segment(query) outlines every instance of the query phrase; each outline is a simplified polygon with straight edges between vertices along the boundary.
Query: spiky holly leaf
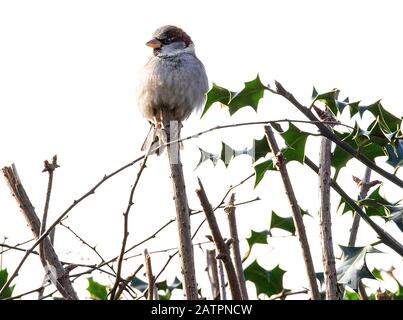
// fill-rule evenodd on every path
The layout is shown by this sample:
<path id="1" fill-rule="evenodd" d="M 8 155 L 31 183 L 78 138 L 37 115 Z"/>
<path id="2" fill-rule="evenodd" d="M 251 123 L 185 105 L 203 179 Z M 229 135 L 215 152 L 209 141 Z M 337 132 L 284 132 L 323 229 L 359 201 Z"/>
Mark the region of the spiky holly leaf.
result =
<path id="1" fill-rule="evenodd" d="M 107 286 L 101 284 L 96 281 L 94 281 L 92 277 L 90 278 L 88 278 L 88 286 L 86 289 L 90 294 L 91 299 L 96 300 L 107 300 L 107 294 L 108 296 L 107 290 Z"/>
<path id="2" fill-rule="evenodd" d="M 159 292 L 159 296 L 160 300 L 170 300 L 172 293 L 173 290 L 178 289 L 182 289 L 182 283 L 176 276 L 174 280 L 169 286 L 166 280 L 156 283 L 157 289 Z"/>
<path id="3" fill-rule="evenodd" d="M 358 149 L 362 149 L 362 148 L 367 146 L 371 144 L 371 131 L 366 130 L 359 127 L 358 123 L 356 121 L 355 127 L 353 133 L 352 132 L 353 137 L 352 139 L 354 140 L 356 144 Z"/>
<path id="4" fill-rule="evenodd" d="M 289 232 L 294 235 L 296 230 L 295 227 L 292 217 L 284 217 L 278 216 L 273 210 L 271 213 L 271 217 L 270 226 L 269 230 L 276 228 L 278 228 Z"/>
<path id="5" fill-rule="evenodd" d="M 365 259 L 367 253 L 380 253 L 382 252 L 370 246 L 366 247 L 349 247 L 340 245 L 342 252 L 341 264 L 337 269 L 337 277 L 338 283 L 343 285 L 347 285 L 354 290 L 357 290 L 358 286 L 358 282 L 363 278 L 375 279 L 375 278 L 366 266 Z"/>
<path id="6" fill-rule="evenodd" d="M 341 206 L 343 208 L 341 213 L 342 215 L 348 212 L 350 212 L 354 213 L 355 211 L 351 206 L 349 203 L 347 203 L 343 197 L 341 197 L 338 205 L 337 210 L 340 210 Z"/>
<path id="7" fill-rule="evenodd" d="M 273 160 L 270 159 L 260 163 L 254 166 L 255 174 L 255 182 L 254 187 L 255 187 L 260 183 L 263 178 L 265 174 L 268 170 L 276 170 L 275 166 L 274 165 Z"/>
<path id="8" fill-rule="evenodd" d="M 263 97 L 266 86 L 263 85 L 258 74 L 257 77 L 253 80 L 245 83 L 244 89 L 232 96 L 228 104 L 229 108 L 230 115 L 233 115 L 237 111 L 242 108 L 246 106 L 251 106 L 256 112 L 260 99 Z"/>
<path id="9" fill-rule="evenodd" d="M 328 92 L 318 94 L 316 90 L 315 88 L 313 93 L 315 93 L 316 91 L 316 96 L 313 98 L 313 102 L 311 103 L 315 103 L 317 101 L 321 102 L 326 105 L 331 112 L 335 115 L 337 115 L 338 111 L 337 98 L 340 90 L 334 89 Z"/>
<path id="10" fill-rule="evenodd" d="M 283 278 L 285 271 L 278 266 L 271 270 L 267 270 L 262 267 L 258 264 L 257 260 L 256 260 L 244 270 L 245 280 L 253 282 L 255 284 L 256 290 L 257 295 L 261 294 L 265 294 L 270 297 L 271 295 L 280 293 L 284 290 L 283 285 Z"/>
<path id="11" fill-rule="evenodd" d="M 395 145 L 389 144 L 385 146 L 388 157 L 387 161 L 386 162 L 394 168 L 396 172 L 399 168 L 403 166 L 403 140 L 399 139 Z"/>
<path id="12" fill-rule="evenodd" d="M 351 119 L 353 116 L 359 112 L 359 105 L 360 101 L 354 101 L 356 102 L 351 102 L 348 104 L 350 113 L 350 114 Z"/>
<path id="13" fill-rule="evenodd" d="M 0 271 L 0 288 L 3 288 L 8 279 L 8 273 L 7 269 L 3 269 L 1 270 Z M 0 296 L 0 300 L 3 299 L 11 297 L 14 289 L 15 285 L 14 285 L 6 288 L 2 294 Z"/>
<path id="14" fill-rule="evenodd" d="M 338 146 L 336 146 L 332 154 L 332 158 L 331 162 L 336 171 L 336 175 L 344 167 L 347 165 L 348 161 L 354 157 L 349 153 L 348 153 L 342 149 Z M 377 157 L 384 156 L 384 152 L 382 147 L 374 143 L 372 143 L 362 148 L 359 152 L 366 157 L 372 161 Z M 350 145 L 351 147 L 356 148 L 356 144 L 352 138 L 354 137 L 348 132 L 344 133 L 341 133 L 335 130 L 334 133 L 341 139 L 346 143 Z"/>
<path id="15" fill-rule="evenodd" d="M 230 147 L 230 146 L 223 142 L 222 141 L 222 146 L 220 154 L 216 154 L 210 153 L 200 148 L 199 147 L 200 154 L 200 158 L 198 163 L 195 168 L 196 169 L 204 162 L 208 160 L 212 161 L 213 165 L 216 166 L 219 160 L 223 161 L 224 165 L 227 167 L 232 159 L 239 155 L 244 154 L 249 154 L 251 153 L 250 149 L 235 150 Z"/>
<path id="16" fill-rule="evenodd" d="M 387 210 L 385 206 L 391 206 L 395 205 L 387 200 L 387 199 L 380 195 L 380 186 L 378 186 L 373 192 L 364 199 L 360 200 L 359 203 L 360 205 L 364 206 L 367 215 L 372 216 L 377 216 L 386 217 L 388 214 Z"/>
<path id="17" fill-rule="evenodd" d="M 307 138 L 310 134 L 301 130 L 292 123 L 290 121 L 287 131 L 281 133 L 281 135 L 287 144 L 287 148 L 283 150 L 283 154 L 287 162 L 295 160 L 303 164 L 305 156 L 305 147 Z"/>
<path id="18" fill-rule="evenodd" d="M 263 157 L 263 158 L 271 151 L 268 143 L 266 137 L 261 138 L 263 139 L 258 140 L 254 139 L 253 144 L 254 148 L 253 150 L 253 154 L 251 154 L 253 157 L 254 162 L 258 160 Z"/>
<path id="19" fill-rule="evenodd" d="M 219 86 L 214 83 L 212 87 L 207 93 L 206 101 L 202 112 L 201 117 L 205 116 L 204 115 L 215 102 L 219 102 L 227 106 L 231 98 L 231 92 L 227 89 Z"/>
<path id="20" fill-rule="evenodd" d="M 251 235 L 250 237 L 246 239 L 248 243 L 248 249 L 244 256 L 242 260 L 245 261 L 249 256 L 254 245 L 257 244 L 267 244 L 267 238 L 269 234 L 269 231 L 265 230 L 259 232 L 252 230 L 251 231 Z"/>
<path id="21" fill-rule="evenodd" d="M 365 108 L 367 110 L 373 114 L 375 118 L 379 118 L 379 121 L 382 127 L 387 133 L 391 133 L 399 130 L 402 122 L 402 119 L 397 117 L 388 111 L 384 108 L 379 100 L 373 104 Z"/>
<path id="22" fill-rule="evenodd" d="M 145 282 L 137 277 L 136 277 L 131 281 L 130 285 L 134 288 L 140 291 L 140 292 L 144 292 L 148 288 L 148 284 L 149 283 Z"/>

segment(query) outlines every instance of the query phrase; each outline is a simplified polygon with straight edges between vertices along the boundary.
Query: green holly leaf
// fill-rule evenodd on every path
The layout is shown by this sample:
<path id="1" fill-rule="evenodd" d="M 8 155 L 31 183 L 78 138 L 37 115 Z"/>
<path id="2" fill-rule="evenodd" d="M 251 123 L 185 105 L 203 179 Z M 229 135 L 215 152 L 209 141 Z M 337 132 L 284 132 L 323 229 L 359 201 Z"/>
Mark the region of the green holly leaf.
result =
<path id="1" fill-rule="evenodd" d="M 386 162 L 394 168 L 396 172 L 399 168 L 403 166 L 403 140 L 399 139 L 395 145 L 389 144 L 385 146 L 388 157 L 387 161 Z"/>
<path id="2" fill-rule="evenodd" d="M 342 251 L 341 265 L 337 269 L 337 277 L 338 283 L 343 285 L 347 285 L 354 290 L 357 290 L 358 286 L 358 282 L 363 278 L 376 279 L 366 266 L 365 259 L 367 253 L 381 253 L 380 251 L 370 246 L 366 247 L 351 247 L 343 246 L 339 245 Z"/>
<path id="3" fill-rule="evenodd" d="M 182 289 L 182 284 L 180 280 L 179 280 L 176 276 L 174 280 L 169 286 L 166 280 L 156 283 L 157 289 L 159 293 L 159 299 L 162 300 L 170 300 L 172 293 L 173 290 L 178 289 Z"/>
<path id="4" fill-rule="evenodd" d="M 281 135 L 287 144 L 287 148 L 283 150 L 283 154 L 287 162 L 295 160 L 303 164 L 305 156 L 305 149 L 306 141 L 309 135 L 309 133 L 301 130 L 292 123 L 290 121 L 287 131 L 281 133 Z"/>
<path id="5" fill-rule="evenodd" d="M 352 134 L 353 136 L 353 138 L 352 138 L 355 142 L 358 148 L 361 149 L 371 144 L 371 132 L 367 130 L 365 130 L 359 127 L 358 123 L 356 122 L 354 130 Z"/>
<path id="6" fill-rule="evenodd" d="M 242 260 L 245 261 L 249 256 L 254 245 L 257 244 L 267 244 L 267 238 L 269 234 L 269 231 L 265 230 L 259 232 L 252 230 L 251 231 L 251 235 L 250 237 L 246 239 L 249 247 Z"/>
<path id="7" fill-rule="evenodd" d="M 344 293 L 343 300 L 361 300 L 359 294 L 354 291 L 345 290 Z"/>
<path id="8" fill-rule="evenodd" d="M 260 159 L 260 158 L 264 158 L 269 152 L 271 152 L 269 145 L 267 141 L 266 137 L 261 138 L 263 139 L 258 140 L 254 139 L 253 143 L 254 147 L 254 162 Z"/>
<path id="9" fill-rule="evenodd" d="M 392 299 L 395 300 L 403 300 L 403 287 L 401 283 L 397 280 L 396 280 L 398 284 L 398 288 L 396 292 L 393 293 Z"/>
<path id="10" fill-rule="evenodd" d="M 229 102 L 231 98 L 231 92 L 227 89 L 219 86 L 214 83 L 211 89 L 207 92 L 207 95 L 205 105 L 202 112 L 201 117 L 205 116 L 204 115 L 212 105 L 212 104 L 216 102 L 220 102 L 221 104 L 228 105 Z"/>
<path id="11" fill-rule="evenodd" d="M 296 231 L 294 223 L 292 217 L 283 217 L 279 216 L 273 211 L 272 210 L 271 217 L 270 226 L 269 230 L 276 228 L 282 229 L 289 232 L 293 235 L 295 235 L 295 231 Z"/>
<path id="12" fill-rule="evenodd" d="M 255 284 L 257 295 L 261 294 L 265 294 L 270 297 L 271 295 L 280 293 L 284 290 L 283 283 L 283 278 L 285 271 L 278 266 L 271 270 L 267 270 L 262 267 L 258 264 L 257 260 L 256 260 L 244 270 L 245 280 L 253 282 Z"/>
<path id="13" fill-rule="evenodd" d="M 338 205 L 337 210 L 339 211 L 342 206 L 343 209 L 341 213 L 342 215 L 348 212 L 352 212 L 352 214 L 356 211 L 351 207 L 349 203 L 347 203 L 343 197 L 341 197 Z"/>
<path id="14" fill-rule="evenodd" d="M 336 146 L 332 154 L 332 158 L 331 162 L 336 171 L 336 176 L 340 170 L 347 165 L 348 161 L 354 157 L 349 153 L 348 153 L 342 149 L 338 146 Z M 372 161 L 377 157 L 384 156 L 384 152 L 382 147 L 377 144 L 373 143 L 362 148 L 359 153 L 365 156 Z M 345 133 L 341 133 L 337 131 L 334 131 L 335 134 L 346 143 L 350 145 L 351 147 L 356 148 L 356 144 L 353 139 L 353 135 L 347 132 Z"/>
<path id="15" fill-rule="evenodd" d="M 335 89 L 331 90 L 331 91 L 319 94 L 316 92 L 317 93 L 314 99 L 313 100 L 312 104 L 318 101 L 326 105 L 334 115 L 337 115 L 338 111 L 337 99 L 339 92 L 339 90 Z"/>
<path id="16" fill-rule="evenodd" d="M 230 115 L 233 115 L 237 111 L 242 108 L 246 106 L 251 106 L 256 112 L 260 99 L 263 97 L 266 86 L 263 85 L 258 74 L 257 77 L 253 80 L 245 83 L 244 89 L 232 96 L 228 104 L 229 108 Z"/>
<path id="17" fill-rule="evenodd" d="M 263 178 L 265 174 L 268 170 L 277 170 L 274 165 L 273 160 L 270 159 L 260 163 L 254 166 L 255 174 L 255 182 L 254 187 L 255 187 L 260 183 Z"/>
<path id="18" fill-rule="evenodd" d="M 148 283 L 136 277 L 131 281 L 130 285 L 134 288 L 140 291 L 141 292 L 143 292 L 148 289 Z"/>
<path id="19" fill-rule="evenodd" d="M 375 270 L 374 268 L 371 272 L 373 275 L 377 280 L 383 280 L 382 273 L 381 275 L 381 270 L 379 270 L 375 268 Z"/>
<path id="20" fill-rule="evenodd" d="M 96 300 L 107 300 L 107 294 L 108 296 L 107 290 L 107 286 L 101 284 L 93 280 L 92 276 L 91 278 L 88 278 L 88 286 L 86 289 L 90 294 L 91 299 Z"/>
<path id="21" fill-rule="evenodd" d="M 380 195 L 380 186 L 378 186 L 373 192 L 364 199 L 360 200 L 359 203 L 360 205 L 364 206 L 367 215 L 372 216 L 378 216 L 385 217 L 389 214 L 388 213 L 386 206 L 392 206 L 395 204 L 390 203 L 387 199 Z"/>
<path id="22" fill-rule="evenodd" d="M 350 116 L 351 118 L 359 112 L 359 105 L 360 101 L 354 101 L 356 102 L 352 102 L 348 104 L 350 112 Z"/>
<path id="23" fill-rule="evenodd" d="M 7 269 L 4 269 L 0 270 L 0 289 L 3 288 L 3 287 L 8 280 L 8 273 Z M 12 295 L 15 285 L 14 285 L 6 288 L 4 292 L 0 295 L 0 300 L 3 299 L 10 298 Z"/>
<path id="24" fill-rule="evenodd" d="M 379 122 L 384 130 L 388 133 L 391 133 L 400 130 L 402 119 L 395 116 L 389 112 L 384 108 L 379 100 L 366 108 L 366 110 L 367 110 L 373 114 L 375 118 L 379 118 Z"/>

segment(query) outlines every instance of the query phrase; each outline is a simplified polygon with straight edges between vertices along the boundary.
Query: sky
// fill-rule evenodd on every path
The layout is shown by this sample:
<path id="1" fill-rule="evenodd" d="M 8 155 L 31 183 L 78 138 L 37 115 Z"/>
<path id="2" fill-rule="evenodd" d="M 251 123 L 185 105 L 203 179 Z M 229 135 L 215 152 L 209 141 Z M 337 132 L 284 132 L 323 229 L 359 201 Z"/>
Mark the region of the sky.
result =
<path id="1" fill-rule="evenodd" d="M 403 71 L 401 33 L 403 26 L 400 1 L 198 1 L 72 1 L 0 1 L 0 107 L 1 167 L 14 163 L 38 215 L 42 215 L 48 176 L 42 172 L 44 160 L 57 154 L 60 166 L 56 172 L 49 213 L 49 223 L 53 221 L 76 199 L 86 192 L 106 174 L 111 172 L 141 155 L 140 148 L 148 131 L 148 124 L 137 110 L 136 89 L 138 75 L 151 51 L 145 44 L 157 28 L 166 24 L 174 24 L 184 29 L 193 39 L 198 56 L 205 65 L 210 81 L 237 92 L 258 73 L 264 84 L 279 81 L 303 103 L 309 104 L 313 85 L 322 92 L 338 87 L 342 96 L 368 104 L 381 98 L 385 108 L 401 117 L 401 87 Z M 200 205 L 194 191 L 200 176 L 212 204 L 218 203 L 231 184 L 236 184 L 254 171 L 248 156 L 237 157 L 227 169 L 223 164 L 204 163 L 195 171 L 200 155 L 197 147 L 218 153 L 223 140 L 234 148 L 250 146 L 253 139 L 263 137 L 263 127 L 245 127 L 217 131 L 186 142 L 182 155 L 190 208 L 199 209 Z M 122 213 L 127 205 L 130 189 L 139 167 L 135 165 L 107 182 L 72 211 L 65 222 L 107 257 L 116 256 L 120 250 L 123 228 Z M 130 214 L 129 246 L 148 236 L 175 216 L 166 156 L 150 158 L 134 197 L 135 204 Z M 235 190 L 238 201 L 248 201 L 259 196 L 262 200 L 236 208 L 242 251 L 248 250 L 246 240 L 252 229 L 258 231 L 268 228 L 271 209 L 283 216 L 291 216 L 278 172 L 269 172 L 255 190 L 251 179 Z M 220 124 L 267 119 L 304 119 L 293 107 L 278 97 L 266 92 L 257 113 L 246 107 L 230 118 L 226 110 L 215 104 L 204 118 L 194 114 L 184 125 L 183 136 L 193 134 Z M 258 244 L 244 266 L 256 259 L 263 267 L 270 268 L 278 265 L 286 271 L 285 287 L 297 289 L 307 285 L 297 240 L 279 231 L 266 246 Z M 317 178 L 306 168 L 294 162 L 288 166 L 297 197 L 303 208 L 309 209 L 314 218 L 305 218 L 316 269 L 321 269 L 318 221 Z M 0 238 L 7 237 L 8 244 L 18 244 L 32 237 L 4 181 L 0 181 Z M 97 263 L 97 257 L 67 230 L 60 226 L 56 232 L 55 248 L 63 260 Z M 39 258 L 28 258 L 16 281 L 16 295 L 40 285 L 43 275 Z M 150 252 L 177 246 L 176 227 L 173 223 L 154 239 L 132 253 L 140 255 L 146 247 Z M 339 198 L 333 192 L 334 243 L 346 245 L 352 216 L 340 216 L 336 209 Z M 365 168 L 353 159 L 340 175 L 343 187 L 353 198 L 359 192 L 350 175 L 363 176 Z M 368 260 L 369 265 L 387 268 L 394 263 L 401 278 L 403 273 L 401 259 L 392 253 L 389 260 L 376 255 Z M 195 246 L 197 275 L 208 296 L 204 252 Z M 374 233 L 362 222 L 357 244 L 364 245 L 376 240 Z M 6 252 L 2 262 L 10 271 L 14 270 L 22 254 Z M 402 198 L 401 190 L 386 182 L 382 190 L 392 202 Z M 318 160 L 319 138 L 309 137 L 307 151 L 313 159 Z M 171 279 L 180 275 L 178 261 L 174 259 L 161 277 Z M 167 259 L 167 252 L 152 255 L 153 268 L 158 271 Z M 141 256 L 128 261 L 123 271 L 126 276 L 143 261 Z M 75 284 L 81 297 L 85 298 L 86 277 Z M 225 215 L 218 211 L 217 216 L 224 233 L 228 231 Z M 385 228 L 401 241 L 403 237 L 396 227 L 388 224 Z M 205 241 L 209 231 L 204 226 L 195 241 Z M 94 273 L 95 279 L 109 285 L 110 278 Z M 378 158 L 379 166 L 392 171 L 383 158 Z M 193 219 L 192 230 L 204 218 L 200 215 Z M 303 129 L 313 130 L 308 126 L 299 126 Z"/>

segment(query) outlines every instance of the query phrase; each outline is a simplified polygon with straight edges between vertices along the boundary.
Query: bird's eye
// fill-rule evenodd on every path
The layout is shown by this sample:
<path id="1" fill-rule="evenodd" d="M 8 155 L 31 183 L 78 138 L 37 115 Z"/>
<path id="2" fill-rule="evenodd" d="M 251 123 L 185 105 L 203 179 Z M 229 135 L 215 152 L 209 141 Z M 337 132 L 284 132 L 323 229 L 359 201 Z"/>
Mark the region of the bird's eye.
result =
<path id="1" fill-rule="evenodd" d="M 172 43 L 175 39 L 174 37 L 168 37 L 170 38 L 159 39 L 160 42 L 165 45 Z"/>

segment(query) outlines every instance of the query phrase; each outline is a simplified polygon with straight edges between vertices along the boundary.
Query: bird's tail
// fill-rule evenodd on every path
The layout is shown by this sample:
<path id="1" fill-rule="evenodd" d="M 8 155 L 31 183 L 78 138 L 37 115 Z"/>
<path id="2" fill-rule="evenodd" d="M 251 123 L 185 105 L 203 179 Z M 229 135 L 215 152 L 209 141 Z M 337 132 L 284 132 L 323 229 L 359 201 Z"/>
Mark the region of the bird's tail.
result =
<path id="1" fill-rule="evenodd" d="M 167 141 L 167 137 L 164 129 L 155 127 L 154 124 L 151 124 L 149 132 L 141 148 L 142 151 L 146 152 L 150 155 L 155 154 L 159 155 L 162 154 L 166 146 Z"/>

